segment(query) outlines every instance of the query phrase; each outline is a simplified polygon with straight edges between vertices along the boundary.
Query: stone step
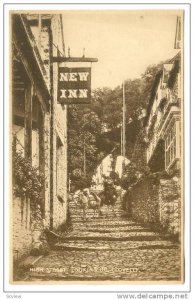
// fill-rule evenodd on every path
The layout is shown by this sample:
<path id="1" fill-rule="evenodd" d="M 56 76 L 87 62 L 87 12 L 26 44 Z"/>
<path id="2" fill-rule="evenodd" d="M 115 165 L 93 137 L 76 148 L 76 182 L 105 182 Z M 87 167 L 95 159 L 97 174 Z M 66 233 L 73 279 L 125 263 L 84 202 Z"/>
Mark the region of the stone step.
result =
<path id="1" fill-rule="evenodd" d="M 115 205 L 116 205 L 120 203 L 124 203 L 122 202 L 124 201 L 119 198 L 117 198 L 117 202 L 116 200 Z M 71 201 L 69 202 L 68 203 L 69 207 L 71 205 L 77 205 L 77 203 L 80 204 L 78 203 L 80 202 L 75 203 L 77 202 Z M 102 204 L 105 205 L 107 204 Z"/>
<path id="2" fill-rule="evenodd" d="M 95 219 L 89 219 L 84 223 L 96 224 L 96 226 L 101 225 L 114 225 L 129 224 L 127 225 L 133 224 L 137 224 L 136 222 L 130 219 L 126 219 L 120 218 L 116 219 L 115 217 L 111 217 L 107 218 L 101 217 L 100 219 L 100 217 Z"/>
<path id="3" fill-rule="evenodd" d="M 135 224 L 133 223 L 129 225 L 130 224 L 126 224 L 116 225 L 106 224 L 96 225 L 96 223 L 86 223 L 88 222 L 83 223 L 79 222 L 81 223 L 74 223 L 73 226 L 73 231 L 79 230 L 78 231 L 83 230 L 81 231 L 99 232 L 105 232 L 103 231 L 112 232 L 119 232 L 124 231 L 128 232 L 133 231 L 139 231 L 143 230 L 146 231 L 150 231 L 150 229 L 142 227 L 140 224 Z"/>
<path id="4" fill-rule="evenodd" d="M 118 250 L 141 249 L 177 249 L 178 245 L 172 242 L 163 240 L 164 241 L 135 241 L 137 242 L 131 241 L 118 241 L 120 242 L 114 241 L 105 241 L 81 240 L 79 241 L 75 241 L 61 242 L 54 245 L 53 249 L 58 250 L 86 250 L 84 251 L 91 250 L 114 250 Z"/>
<path id="5" fill-rule="evenodd" d="M 124 214 L 126 213 L 110 213 L 99 215 L 97 213 L 93 214 L 95 213 L 86 213 L 86 215 L 85 215 L 87 219 L 93 219 L 95 220 L 100 219 L 104 219 L 108 217 L 109 218 L 121 218 L 126 215 Z M 70 218 L 71 220 L 80 221 L 78 220 L 83 220 L 84 217 L 83 214 L 77 214 L 75 215 L 71 215 Z"/>
<path id="6" fill-rule="evenodd" d="M 79 204 L 75 205 L 77 204 L 72 204 L 68 206 L 70 210 L 71 209 L 80 209 L 81 207 L 81 205 Z M 122 203 L 118 203 L 113 206 L 116 208 L 121 208 L 123 206 Z M 101 208 L 107 207 L 107 205 L 102 205 Z"/>
<path id="7" fill-rule="evenodd" d="M 112 218 L 110 219 L 120 218 L 120 219 L 124 217 L 126 215 L 123 213 L 124 214 L 118 213 L 114 214 L 101 214 L 103 215 L 94 214 L 96 215 L 92 214 L 87 214 L 85 215 L 88 220 L 96 220 L 94 221 L 103 220 L 109 218 L 109 219 Z M 84 217 L 83 215 L 74 215 L 76 216 L 72 215 L 74 216 L 70 216 L 70 218 L 73 222 L 74 220 L 76 221 L 80 221 L 78 220 L 82 221 Z"/>
<path id="8" fill-rule="evenodd" d="M 90 224 L 84 223 L 78 223 L 80 224 L 75 224 L 72 226 L 76 229 L 80 229 L 80 227 L 84 230 L 90 230 L 88 229 L 95 230 L 114 230 L 112 231 L 119 230 L 117 231 L 124 230 L 131 230 L 133 231 L 138 230 L 144 228 L 140 225 L 142 224 L 136 224 L 136 223 L 116 225 L 106 224 L 96 226 L 95 222 L 94 224 L 88 223 Z"/>
<path id="9" fill-rule="evenodd" d="M 117 227 L 115 228 L 108 228 L 110 229 L 103 228 L 99 228 L 87 229 L 88 232 L 101 233 L 114 233 L 114 232 L 116 233 L 121 232 L 119 233 L 124 232 L 150 232 L 150 230 L 148 229 L 142 228 L 144 227 L 138 228 L 125 228 Z"/>
<path id="10" fill-rule="evenodd" d="M 34 281 L 34 282 L 47 281 L 53 281 L 58 280 L 62 281 L 75 280 L 109 280 L 113 281 L 118 280 L 125 280 L 129 285 L 129 281 L 141 281 L 145 283 L 145 281 L 158 281 L 158 285 L 162 281 L 181 281 L 180 247 L 166 241 L 116 241 L 100 241 L 85 240 L 81 241 L 66 241 L 64 244 L 60 243 L 56 246 L 62 248 L 57 250 L 51 250 L 49 255 L 44 257 L 34 266 L 33 271 L 28 269 L 25 274 L 25 282 Z M 74 248 L 64 248 L 70 246 Z"/>
<path id="11" fill-rule="evenodd" d="M 120 285 L 124 282 L 128 282 L 130 279 L 130 282 L 137 281 L 141 281 L 145 283 L 145 281 L 155 281 L 159 282 L 166 281 L 171 282 L 176 281 L 180 282 L 180 280 L 175 271 L 175 275 L 170 275 L 170 272 L 164 275 L 161 275 L 160 272 L 152 274 L 147 274 L 145 270 L 142 272 L 137 273 L 133 273 L 133 268 L 131 272 L 132 273 L 128 273 L 130 268 L 126 270 L 120 266 L 119 268 L 115 267 L 110 274 L 109 269 L 112 270 L 111 267 L 107 268 L 104 272 L 103 267 L 98 267 L 98 274 L 96 270 L 88 272 L 86 268 L 80 267 L 74 268 L 72 272 L 73 274 L 68 274 L 68 271 L 64 272 L 52 272 L 47 274 L 38 272 L 28 273 L 26 281 L 34 282 L 47 281 L 45 282 L 52 281 L 67 281 L 65 282 L 71 281 L 92 282 L 96 281 L 97 282 L 101 281 L 103 283 L 107 281 L 120 281 Z M 74 273 L 75 269 L 75 275 Z"/>
<path id="12" fill-rule="evenodd" d="M 80 222 L 76 222 L 78 223 L 74 223 L 73 226 L 74 229 L 79 228 L 77 229 L 82 228 L 82 230 L 87 230 L 88 228 L 92 229 L 93 227 L 95 228 L 97 227 L 103 229 L 108 229 L 113 228 L 117 227 L 116 228 L 122 225 L 122 224 L 120 225 L 116 224 L 118 225 L 114 225 L 112 226 L 110 222 L 110 225 L 107 225 L 107 223 L 104 224 L 100 223 L 96 224 L 98 223 L 94 223 L 86 222 L 84 223 Z M 131 225 L 128 224 L 124 225 L 126 224 L 123 225 L 127 227 Z"/>
<path id="13" fill-rule="evenodd" d="M 115 234 L 117 233 L 109 234 L 96 233 L 84 232 L 84 233 L 80 231 L 81 232 L 73 233 L 73 234 L 62 237 L 61 236 L 61 240 L 66 241 L 76 241 L 81 240 L 110 241 L 147 241 L 162 240 L 162 236 L 161 238 L 158 234 L 145 232 L 135 233 L 134 232 L 128 233 L 123 233 Z"/>
<path id="14" fill-rule="evenodd" d="M 115 215 L 119 217 L 126 214 L 127 213 L 121 210 L 119 211 L 101 211 L 101 213 L 100 213 L 96 211 L 95 212 L 93 211 L 87 211 L 84 213 L 88 216 L 93 216 L 93 215 L 101 217 L 110 216 L 115 216 Z M 70 217 L 72 218 L 81 217 L 79 218 L 83 217 L 83 211 L 81 211 L 72 213 L 70 211 Z"/>
<path id="15" fill-rule="evenodd" d="M 117 217 L 118 218 L 122 219 L 123 213 L 122 215 L 120 214 L 116 214 L 116 216 L 115 215 L 114 213 L 111 213 L 99 215 L 96 213 L 97 214 L 91 213 L 93 214 L 87 214 L 86 212 L 86 216 L 89 220 L 89 218 L 96 219 L 96 220 L 99 219 L 107 219 L 105 218 L 111 219 L 115 219 Z M 76 215 L 70 215 L 70 218 L 73 220 L 77 219 L 77 220 L 81 219 L 79 220 L 83 219 L 83 214 L 80 214 Z"/>
<path id="16" fill-rule="evenodd" d="M 67 274 L 59 273 L 45 274 L 33 272 L 33 273 L 28 274 L 28 276 L 26 280 L 32 282 L 48 281 L 48 277 L 49 279 L 49 281 L 67 281 L 65 282 L 72 281 L 101 281 L 103 282 L 107 280 L 121 280 L 122 278 L 121 276 L 115 275 L 105 275 L 101 274 L 94 276 L 95 275 L 81 274 Z"/>
<path id="17" fill-rule="evenodd" d="M 85 221 L 82 216 L 80 217 L 72 217 L 69 219 L 73 222 L 71 223 L 81 222 L 79 223 L 85 222 L 89 222 L 94 221 L 94 223 L 96 219 L 96 223 L 97 222 L 101 220 L 103 221 L 103 219 L 106 219 L 100 216 L 96 218 L 96 217 L 91 216 L 87 216 L 87 218 Z"/>
<path id="18" fill-rule="evenodd" d="M 83 210 L 80 206 L 80 209 L 79 207 L 77 208 L 70 208 L 69 211 L 71 213 L 78 213 L 83 212 Z M 112 207 L 108 208 L 107 207 L 103 207 L 99 209 L 102 211 L 111 211 L 113 210 Z M 114 211 L 124 211 L 122 207 L 116 207 L 115 206 Z M 86 211 L 91 211 L 91 212 L 95 210 L 91 208 L 86 208 Z"/>
<path id="19" fill-rule="evenodd" d="M 84 222 L 82 218 L 80 219 L 76 219 L 72 220 L 72 224 L 76 226 L 99 226 L 97 227 L 102 226 L 118 226 L 125 225 L 123 226 L 132 225 L 136 225 L 136 223 L 131 223 L 127 221 L 126 222 L 122 221 L 118 221 L 114 219 L 109 219 L 103 218 L 95 220 L 92 218 L 93 219 L 88 219 L 85 221 Z"/>
<path id="20" fill-rule="evenodd" d="M 72 214 L 78 213 L 77 214 L 81 212 L 82 214 L 83 210 L 82 208 L 74 208 L 72 209 L 73 208 L 69 209 L 69 212 Z M 115 210 L 113 211 L 120 212 L 124 212 L 123 208 L 122 207 L 118 207 L 113 209 Z M 106 212 L 107 211 L 112 211 L 112 208 L 110 209 L 104 207 L 99 210 L 104 211 Z M 93 212 L 94 210 L 89 208 L 89 210 L 87 207 L 86 211 L 89 212 Z"/>
<path id="21" fill-rule="evenodd" d="M 84 209 L 79 208 L 81 209 L 72 209 L 74 210 L 70 209 L 70 213 L 75 214 L 77 214 L 81 212 L 82 214 L 83 210 Z M 125 211 L 121 208 L 115 208 L 114 211 L 117 212 L 123 212 Z M 112 207 L 111 209 L 104 208 L 101 208 L 101 211 L 106 211 L 104 212 L 108 211 L 112 211 Z M 95 211 L 92 209 L 88 209 L 88 208 L 84 211 L 93 213 Z"/>
<path id="22" fill-rule="evenodd" d="M 78 204 L 74 203 L 70 203 L 69 202 L 68 207 L 72 209 L 76 209 L 80 207 L 80 206 L 79 202 Z M 121 202 L 116 202 L 114 206 L 115 207 L 122 207 L 123 205 L 123 203 Z M 107 205 L 103 204 L 105 205 L 100 206 L 103 207 L 107 207 Z"/>

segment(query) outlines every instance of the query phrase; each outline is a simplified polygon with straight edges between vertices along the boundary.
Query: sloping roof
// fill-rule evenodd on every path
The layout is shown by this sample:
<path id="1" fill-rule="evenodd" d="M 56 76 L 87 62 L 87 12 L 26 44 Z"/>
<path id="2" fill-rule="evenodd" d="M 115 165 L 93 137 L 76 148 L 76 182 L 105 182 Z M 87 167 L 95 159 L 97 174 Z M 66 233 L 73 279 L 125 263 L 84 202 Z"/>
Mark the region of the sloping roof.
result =
<path id="1" fill-rule="evenodd" d="M 174 63 L 173 67 L 170 72 L 167 84 L 170 89 L 173 88 L 174 85 L 177 77 L 178 71 L 179 73 L 179 69 L 180 61 L 178 60 L 177 59 Z"/>
<path id="2" fill-rule="evenodd" d="M 168 62 L 165 63 L 174 63 L 175 61 L 180 59 L 181 57 L 181 51 L 179 51 L 174 57 L 166 61 Z"/>
<path id="3" fill-rule="evenodd" d="M 49 109 L 50 105 L 49 104 L 49 99 L 51 98 L 50 91 L 49 91 L 44 78 L 45 73 L 45 69 L 40 56 L 39 51 L 36 45 L 32 47 L 33 39 L 33 35 L 29 26 L 27 20 L 24 15 L 18 14 L 13 14 L 12 16 L 13 38 L 17 46 L 20 50 L 22 52 L 22 56 L 27 62 L 28 69 L 29 69 L 33 77 L 35 83 L 37 87 L 41 92 L 43 101 L 42 100 L 43 106 L 44 104 L 47 109 Z"/>
<path id="4" fill-rule="evenodd" d="M 149 102 L 147 107 L 147 111 L 146 116 L 144 122 L 144 126 L 146 126 L 148 121 L 152 106 L 153 105 L 156 93 L 163 71 L 163 69 L 162 69 L 158 71 L 155 77 L 155 78 L 151 91 Z M 174 79 L 179 69 L 179 63 L 181 56 L 181 51 L 179 51 L 174 57 L 166 61 L 164 64 L 175 64 L 170 72 L 168 83 L 167 84 L 171 89 L 174 83 Z"/>
<path id="5" fill-rule="evenodd" d="M 175 36 L 174 47 L 176 49 L 180 49 L 181 47 L 181 17 L 179 16 L 177 16 L 176 32 Z"/>
<path id="6" fill-rule="evenodd" d="M 144 122 L 144 126 L 146 126 L 148 121 L 152 106 L 154 102 L 155 97 L 158 86 L 162 75 L 163 70 L 159 70 L 155 77 L 155 78 L 151 91 L 149 102 L 147 107 L 147 111 L 146 116 Z"/>

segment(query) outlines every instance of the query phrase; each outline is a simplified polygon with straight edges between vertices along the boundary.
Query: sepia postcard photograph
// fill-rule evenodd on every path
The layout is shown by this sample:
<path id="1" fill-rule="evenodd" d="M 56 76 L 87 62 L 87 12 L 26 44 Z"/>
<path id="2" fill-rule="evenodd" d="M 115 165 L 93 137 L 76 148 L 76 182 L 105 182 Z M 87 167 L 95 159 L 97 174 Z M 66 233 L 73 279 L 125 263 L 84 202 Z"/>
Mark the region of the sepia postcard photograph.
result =
<path id="1" fill-rule="evenodd" d="M 33 10 L 22 10 L 18 9 L 9 11 L 9 121 L 10 174 L 9 251 L 10 262 L 9 279 L 11 285 L 78 284 L 149 284 L 153 285 L 168 284 L 180 285 L 185 283 L 185 256 L 184 241 L 185 235 L 184 136 L 184 66 L 184 33 L 185 15 L 183 9 L 115 9 Z"/>

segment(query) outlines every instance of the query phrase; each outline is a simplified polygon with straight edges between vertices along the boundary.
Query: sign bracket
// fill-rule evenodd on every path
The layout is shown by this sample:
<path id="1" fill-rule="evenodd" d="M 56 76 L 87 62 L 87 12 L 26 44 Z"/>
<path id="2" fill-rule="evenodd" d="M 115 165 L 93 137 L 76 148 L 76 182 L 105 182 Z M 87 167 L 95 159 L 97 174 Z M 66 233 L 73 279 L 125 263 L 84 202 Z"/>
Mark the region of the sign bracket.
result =
<path id="1" fill-rule="evenodd" d="M 63 57 L 57 56 L 59 57 L 52 57 L 52 62 L 55 63 L 70 62 L 92 62 L 90 63 L 94 62 L 98 62 L 98 59 L 97 58 L 83 57 Z"/>

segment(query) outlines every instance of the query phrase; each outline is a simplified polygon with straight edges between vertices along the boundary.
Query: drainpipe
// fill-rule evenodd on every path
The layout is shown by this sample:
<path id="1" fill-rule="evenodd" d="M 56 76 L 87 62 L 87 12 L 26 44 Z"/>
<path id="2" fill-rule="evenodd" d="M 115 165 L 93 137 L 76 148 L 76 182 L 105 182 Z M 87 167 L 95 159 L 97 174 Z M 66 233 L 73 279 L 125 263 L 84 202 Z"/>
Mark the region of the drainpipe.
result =
<path id="1" fill-rule="evenodd" d="M 50 228 L 52 231 L 53 227 L 53 200 L 54 196 L 53 183 L 53 141 L 54 123 L 54 115 L 53 117 L 54 109 L 54 103 L 53 76 L 53 65 L 52 61 L 53 53 L 53 40 L 51 28 L 50 26 L 50 46 L 49 44 L 50 50 L 50 84 L 51 82 L 50 91 L 51 96 L 50 115 L 51 113 L 50 118 Z"/>

